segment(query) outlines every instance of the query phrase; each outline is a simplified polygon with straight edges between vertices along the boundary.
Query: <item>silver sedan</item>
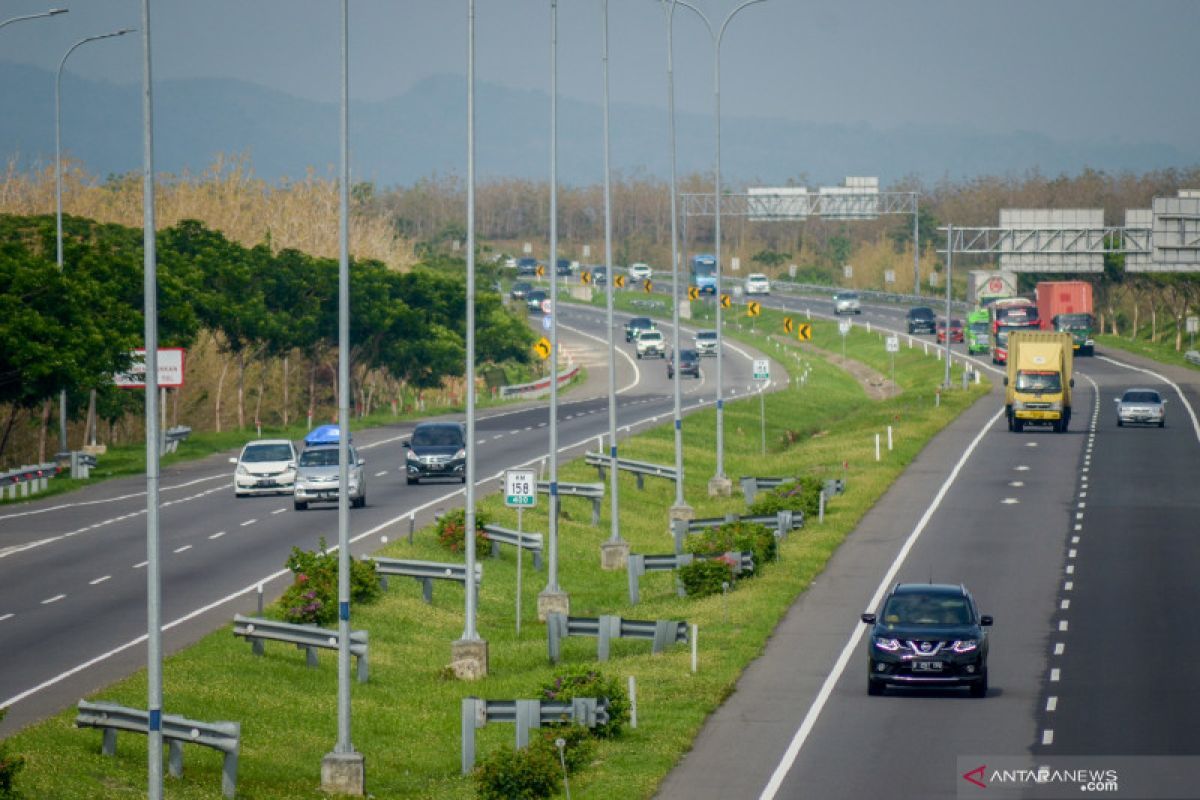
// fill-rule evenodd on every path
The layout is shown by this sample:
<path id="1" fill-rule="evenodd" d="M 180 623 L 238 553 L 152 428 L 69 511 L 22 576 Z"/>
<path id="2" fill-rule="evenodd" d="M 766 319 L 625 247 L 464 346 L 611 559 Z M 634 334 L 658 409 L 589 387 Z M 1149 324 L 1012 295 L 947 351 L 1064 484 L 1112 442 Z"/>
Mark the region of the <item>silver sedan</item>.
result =
<path id="1" fill-rule="evenodd" d="M 1157 390 L 1142 388 L 1132 388 L 1126 390 L 1120 398 L 1114 398 L 1117 411 L 1117 426 L 1123 426 L 1128 423 L 1136 423 L 1156 425 L 1161 428 L 1165 426 L 1165 407 L 1166 401 Z"/>

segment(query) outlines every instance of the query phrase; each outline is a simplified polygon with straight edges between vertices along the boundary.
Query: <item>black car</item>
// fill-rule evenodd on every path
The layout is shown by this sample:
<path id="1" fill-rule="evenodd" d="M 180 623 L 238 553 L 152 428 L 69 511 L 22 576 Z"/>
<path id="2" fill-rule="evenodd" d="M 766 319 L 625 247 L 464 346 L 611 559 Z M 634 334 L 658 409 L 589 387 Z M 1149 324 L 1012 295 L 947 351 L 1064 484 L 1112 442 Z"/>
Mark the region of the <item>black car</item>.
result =
<path id="1" fill-rule="evenodd" d="M 679 349 L 679 373 L 684 376 L 700 377 L 700 360 L 699 355 L 696 350 L 690 349 Z M 674 378 L 674 360 L 673 356 L 668 356 L 667 361 L 667 375 L 669 379 Z"/>
<path id="2" fill-rule="evenodd" d="M 592 279 L 595 286 L 603 286 L 607 284 L 608 277 L 607 274 L 607 268 L 604 266 L 597 266 L 592 271 Z"/>
<path id="3" fill-rule="evenodd" d="M 522 281 L 517 281 L 512 286 L 510 292 L 510 297 L 515 300 L 521 300 L 525 299 L 529 292 L 532 291 L 532 286 L 530 283 Z"/>
<path id="4" fill-rule="evenodd" d="M 928 307 L 916 307 L 909 310 L 906 315 L 907 333 L 912 334 L 922 333 L 933 334 L 936 332 L 936 316 L 933 310 Z"/>
<path id="5" fill-rule="evenodd" d="M 544 313 L 542 309 L 542 304 L 548 297 L 546 290 L 534 289 L 526 294 L 524 299 L 529 313 Z"/>
<path id="6" fill-rule="evenodd" d="M 423 478 L 454 478 L 465 484 L 466 442 L 464 424 L 457 422 L 422 422 L 415 427 L 410 441 L 404 444 L 406 450 L 406 476 L 408 485 L 416 484 Z"/>
<path id="7" fill-rule="evenodd" d="M 625 323 L 624 329 L 625 341 L 630 342 L 634 340 L 638 331 L 657 329 L 655 324 L 649 317 L 634 317 Z"/>
<path id="8" fill-rule="evenodd" d="M 962 585 L 928 584 L 897 584 L 886 597 L 879 614 L 863 613 L 862 622 L 872 626 L 867 643 L 868 694 L 881 695 L 887 686 L 967 686 L 974 697 L 985 697 L 988 687 L 988 641 L 986 629 L 993 624 L 992 616 L 979 614 L 972 596 Z"/>
<path id="9" fill-rule="evenodd" d="M 571 262 L 566 259 L 558 259 L 556 269 L 558 277 L 570 277 L 573 273 Z"/>
<path id="10" fill-rule="evenodd" d="M 517 276 L 531 276 L 536 275 L 538 263 L 535 258 L 524 257 L 517 260 Z"/>

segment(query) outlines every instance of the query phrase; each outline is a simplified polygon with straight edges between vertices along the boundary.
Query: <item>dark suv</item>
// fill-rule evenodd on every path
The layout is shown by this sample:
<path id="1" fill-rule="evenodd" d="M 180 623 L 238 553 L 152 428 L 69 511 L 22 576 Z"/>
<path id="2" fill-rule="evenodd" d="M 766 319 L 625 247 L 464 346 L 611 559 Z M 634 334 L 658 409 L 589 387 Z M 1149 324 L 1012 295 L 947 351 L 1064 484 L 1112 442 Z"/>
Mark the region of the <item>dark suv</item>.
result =
<path id="1" fill-rule="evenodd" d="M 986 628 L 992 625 L 992 616 L 979 614 L 971 594 L 961 585 L 925 584 L 897 584 L 886 597 L 879 614 L 863 613 L 862 622 L 872 626 L 867 644 L 868 668 L 868 694 L 881 695 L 887 686 L 968 686 L 973 697 L 984 697 L 988 688 L 988 642 Z"/>
<path id="2" fill-rule="evenodd" d="M 926 307 L 916 307 L 909 310 L 906 315 L 907 333 L 912 334 L 921 333 L 934 334 L 936 330 L 936 319 L 934 311 L 930 308 Z"/>
<path id="3" fill-rule="evenodd" d="M 466 453 L 465 426 L 458 422 L 422 422 L 415 427 L 410 441 L 403 445 L 408 451 L 406 455 L 406 467 L 407 483 L 411 485 L 417 483 L 423 478 L 454 478 L 465 484 L 466 479 L 465 470 Z"/>
<path id="4" fill-rule="evenodd" d="M 625 342 L 632 342 L 641 330 L 656 330 L 656 323 L 648 317 L 634 317 L 624 324 L 624 328 Z"/>

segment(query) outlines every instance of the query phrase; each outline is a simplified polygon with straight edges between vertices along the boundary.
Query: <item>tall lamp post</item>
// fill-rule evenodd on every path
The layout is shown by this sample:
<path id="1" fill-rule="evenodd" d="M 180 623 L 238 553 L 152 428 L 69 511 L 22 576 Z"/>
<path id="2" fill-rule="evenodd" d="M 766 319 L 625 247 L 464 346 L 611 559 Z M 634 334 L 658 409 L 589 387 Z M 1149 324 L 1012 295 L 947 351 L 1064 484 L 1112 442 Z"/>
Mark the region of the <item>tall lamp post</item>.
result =
<path id="1" fill-rule="evenodd" d="M 733 17 L 747 7 L 766 0 L 746 0 L 729 12 L 718 29 L 714 29 L 709 19 L 699 8 L 684 0 L 671 0 L 672 5 L 677 4 L 693 11 L 702 19 L 712 39 L 714 59 L 714 90 L 716 137 L 714 194 L 715 210 L 714 232 L 716 264 L 716 300 L 717 357 L 716 394 L 717 419 L 716 470 L 708 485 L 709 495 L 729 496 L 733 484 L 725 474 L 724 465 L 723 376 L 723 339 L 722 312 L 720 300 L 722 288 L 721 191 L 721 115 L 720 92 L 720 47 L 726 30 Z"/>
<path id="2" fill-rule="evenodd" d="M 321 787 L 323 791 L 358 796 L 364 795 L 364 755 L 355 751 L 351 738 L 350 645 L 350 563 L 352 556 L 349 549 L 349 403 L 350 315 L 349 254 L 349 135 L 348 0 L 341 0 L 340 58 L 341 78 L 340 86 L 339 223 L 338 319 L 338 424 L 339 488 L 338 511 L 338 644 L 337 739 L 334 751 L 324 755 L 321 766 Z"/>
<path id="3" fill-rule="evenodd" d="M 63 8 L 53 8 L 46 11 L 37 13 L 19 16 L 0 21 L 0 29 L 15 22 L 47 17 L 69 12 L 69 9 Z"/>
<path id="4" fill-rule="evenodd" d="M 670 169 L 671 256 L 672 264 L 672 318 L 673 324 L 672 353 L 674 378 L 673 393 L 673 414 L 675 465 L 677 477 L 675 502 L 670 510 L 670 519 L 675 520 L 689 520 L 694 518 L 694 510 L 686 504 L 683 494 L 684 479 L 682 433 L 682 408 L 679 346 L 680 332 L 679 314 L 680 296 L 680 261 L 678 251 L 677 170 L 674 92 L 673 69 L 673 18 L 676 5 L 681 4 L 679 0 L 661 0 L 666 20 L 667 46 L 668 127 L 669 131 Z"/>
<path id="5" fill-rule="evenodd" d="M 60 274 L 64 268 L 62 215 L 61 139 L 61 79 L 64 66 L 68 58 L 74 50 L 86 43 L 103 39 L 122 36 L 137 29 L 127 28 L 103 34 L 83 38 L 72 45 L 63 56 L 58 66 L 55 85 L 55 174 L 56 196 L 56 262 Z M 59 451 L 64 452 L 68 449 L 67 436 L 67 392 L 63 388 L 60 392 L 59 407 Z M 45 16 L 66 11 L 55 9 L 36 16 Z"/>
<path id="6" fill-rule="evenodd" d="M 607 570 L 618 570 L 626 568 L 630 546 L 620 535 L 617 458 L 618 460 L 616 385 L 616 359 L 614 324 L 614 281 L 612 257 L 609 84 L 608 5 L 608 0 L 601 0 L 602 17 L 603 107 L 604 230 L 606 289 L 606 317 L 608 352 L 608 414 L 610 469 L 610 537 L 601 547 L 601 566 Z"/>

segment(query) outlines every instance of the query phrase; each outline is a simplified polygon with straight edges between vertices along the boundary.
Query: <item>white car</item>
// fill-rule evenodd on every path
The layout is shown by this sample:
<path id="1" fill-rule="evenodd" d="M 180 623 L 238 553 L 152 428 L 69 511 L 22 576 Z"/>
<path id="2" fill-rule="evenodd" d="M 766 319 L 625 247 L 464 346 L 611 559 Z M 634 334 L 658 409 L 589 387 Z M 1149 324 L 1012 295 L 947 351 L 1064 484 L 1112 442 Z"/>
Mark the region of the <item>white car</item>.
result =
<path id="1" fill-rule="evenodd" d="M 761 273 L 750 273 L 746 279 L 744 285 L 744 291 L 746 295 L 765 294 L 770 294 L 771 289 L 770 282 L 766 275 Z"/>
<path id="2" fill-rule="evenodd" d="M 833 294 L 834 310 L 835 315 L 848 314 L 861 314 L 861 307 L 858 292 L 848 291 L 840 291 Z"/>
<path id="3" fill-rule="evenodd" d="M 657 330 L 642 330 L 636 338 L 635 346 L 637 359 L 641 359 L 653 356 L 665 358 L 665 341 L 662 333 Z"/>
<path id="4" fill-rule="evenodd" d="M 323 502 L 338 503 L 340 488 L 339 445 L 311 445 L 300 454 L 298 474 L 295 481 L 294 508 L 298 511 L 306 510 L 309 504 Z M 366 500 L 365 460 L 360 457 L 355 447 L 351 444 L 348 449 L 350 465 L 348 479 L 349 499 L 352 506 L 358 508 L 365 506 Z"/>
<path id="5" fill-rule="evenodd" d="M 294 443 L 285 439 L 265 439 L 248 442 L 243 448 L 239 457 L 232 457 L 228 460 L 236 466 L 234 480 L 235 496 L 240 497 L 259 494 L 293 493 L 297 467 L 297 453 Z"/>
<path id="6" fill-rule="evenodd" d="M 695 349 L 700 356 L 716 356 L 717 352 L 718 340 L 717 332 L 714 330 L 701 330 L 696 333 L 694 339 Z"/>
<path id="7" fill-rule="evenodd" d="M 648 264 L 638 262 L 629 266 L 628 271 L 630 278 L 638 280 L 645 280 L 652 278 L 653 270 Z"/>

